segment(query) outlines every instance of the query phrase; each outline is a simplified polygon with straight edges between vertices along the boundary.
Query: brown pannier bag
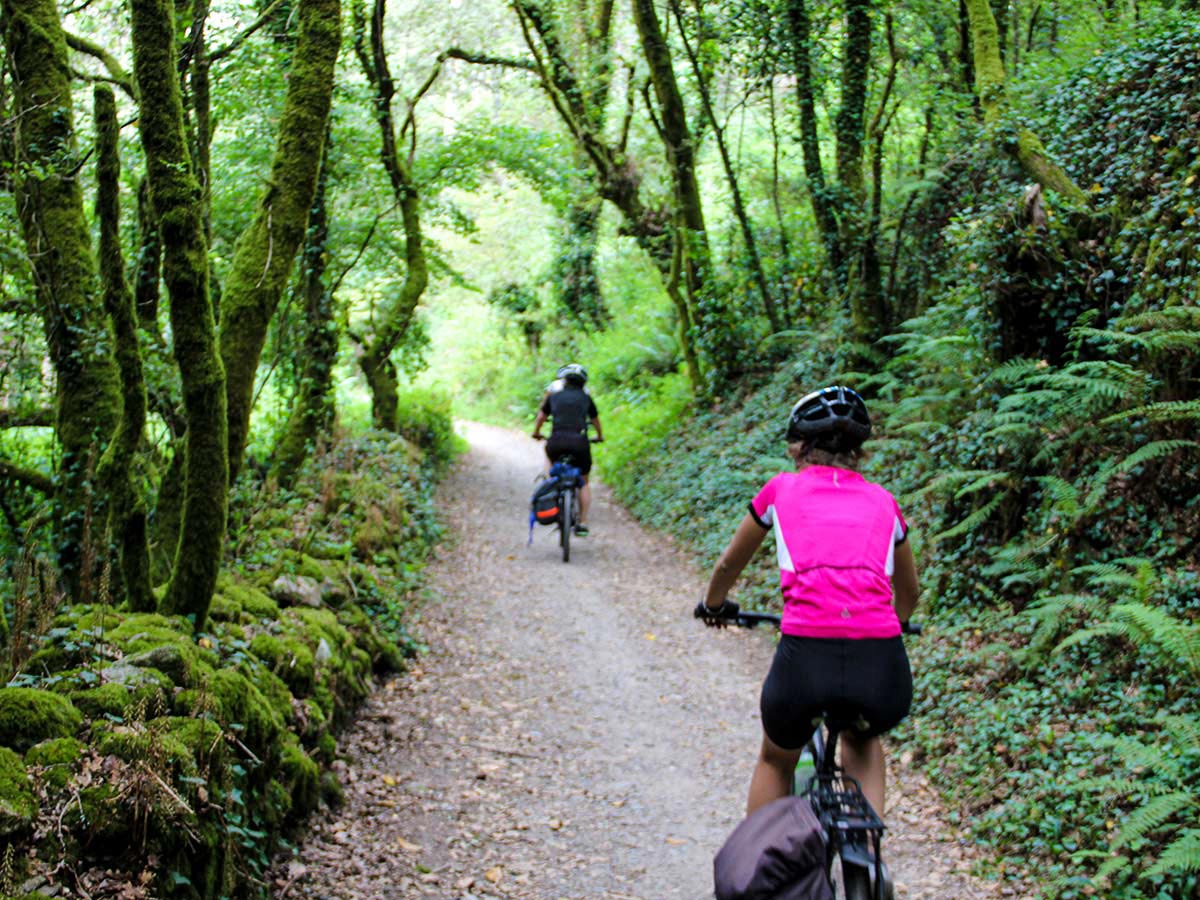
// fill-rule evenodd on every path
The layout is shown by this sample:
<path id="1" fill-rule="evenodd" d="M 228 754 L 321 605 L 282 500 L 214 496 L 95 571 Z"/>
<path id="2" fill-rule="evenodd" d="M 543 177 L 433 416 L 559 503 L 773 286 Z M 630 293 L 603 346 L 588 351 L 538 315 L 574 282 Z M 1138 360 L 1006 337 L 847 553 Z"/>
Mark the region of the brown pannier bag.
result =
<path id="1" fill-rule="evenodd" d="M 738 825 L 714 859 L 714 886 L 717 900 L 833 900 L 833 893 L 826 874 L 827 850 L 825 833 L 807 799 L 790 795 L 763 806 Z"/>

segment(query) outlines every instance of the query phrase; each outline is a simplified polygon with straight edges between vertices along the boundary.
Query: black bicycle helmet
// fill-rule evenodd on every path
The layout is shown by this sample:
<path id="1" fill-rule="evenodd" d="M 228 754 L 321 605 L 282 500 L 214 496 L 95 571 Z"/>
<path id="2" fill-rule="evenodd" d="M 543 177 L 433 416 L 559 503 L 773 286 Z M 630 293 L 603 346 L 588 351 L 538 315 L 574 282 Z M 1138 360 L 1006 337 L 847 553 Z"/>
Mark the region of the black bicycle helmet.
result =
<path id="1" fill-rule="evenodd" d="M 790 413 L 787 434 L 788 442 L 807 441 L 815 448 L 835 453 L 857 450 L 871 434 L 871 422 L 865 403 L 857 392 L 845 386 L 836 385 L 823 388 L 806 395 L 795 404 Z"/>
<path id="2" fill-rule="evenodd" d="M 574 383 L 581 386 L 587 383 L 588 377 L 586 369 L 581 365 L 573 363 L 561 366 L 556 373 L 557 378 L 569 383 Z"/>

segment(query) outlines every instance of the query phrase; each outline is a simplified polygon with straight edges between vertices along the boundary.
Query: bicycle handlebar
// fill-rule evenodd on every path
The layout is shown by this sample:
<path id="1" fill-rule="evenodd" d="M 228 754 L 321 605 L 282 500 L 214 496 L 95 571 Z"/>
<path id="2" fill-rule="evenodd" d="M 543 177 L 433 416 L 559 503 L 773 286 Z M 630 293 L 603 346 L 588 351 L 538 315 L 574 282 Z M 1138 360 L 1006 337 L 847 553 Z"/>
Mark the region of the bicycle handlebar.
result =
<path id="1" fill-rule="evenodd" d="M 530 436 L 537 441 L 546 441 L 548 437 L 542 434 L 534 434 Z M 604 442 L 604 438 L 595 438 L 589 436 L 588 439 L 589 443 L 595 444 Z"/>
<path id="2" fill-rule="evenodd" d="M 752 628 L 760 624 L 768 624 L 779 625 L 781 621 L 781 616 L 777 614 L 747 611 L 748 612 L 739 612 L 736 618 L 727 621 L 732 624 L 742 627 Z M 902 634 L 919 635 L 923 632 L 923 623 L 909 621 L 901 623 Z"/>

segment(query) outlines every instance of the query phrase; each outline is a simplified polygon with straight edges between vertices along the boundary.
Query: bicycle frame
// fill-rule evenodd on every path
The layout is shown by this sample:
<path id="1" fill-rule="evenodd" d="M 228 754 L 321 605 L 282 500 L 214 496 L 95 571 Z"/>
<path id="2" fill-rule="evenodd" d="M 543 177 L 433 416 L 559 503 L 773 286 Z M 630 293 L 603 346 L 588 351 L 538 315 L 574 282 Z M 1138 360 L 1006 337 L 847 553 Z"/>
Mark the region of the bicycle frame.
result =
<path id="1" fill-rule="evenodd" d="M 827 872 L 832 876 L 834 866 L 841 860 L 844 878 L 847 867 L 856 868 L 869 875 L 868 880 L 874 900 L 888 900 L 890 893 L 890 880 L 885 873 L 881 851 L 883 834 L 886 826 L 867 800 L 857 780 L 847 775 L 836 763 L 836 750 L 843 724 L 826 715 L 809 743 L 816 770 L 804 786 L 794 785 L 794 792 L 808 799 L 828 838 Z"/>
<path id="2" fill-rule="evenodd" d="M 828 838 L 826 872 L 832 881 L 835 866 L 841 861 L 843 880 L 858 879 L 858 889 L 868 891 L 871 900 L 892 900 L 892 886 L 890 876 L 882 859 L 882 839 L 886 826 L 867 800 L 857 780 L 847 775 L 836 762 L 837 743 L 842 732 L 853 725 L 827 713 L 822 715 L 807 746 L 813 758 L 814 772 L 803 785 L 793 784 L 793 792 L 808 799 Z M 779 625 L 781 616 L 769 613 L 740 612 L 730 623 L 743 627 L 752 627 L 762 624 Z M 920 634 L 920 625 L 904 623 L 904 633 Z"/>

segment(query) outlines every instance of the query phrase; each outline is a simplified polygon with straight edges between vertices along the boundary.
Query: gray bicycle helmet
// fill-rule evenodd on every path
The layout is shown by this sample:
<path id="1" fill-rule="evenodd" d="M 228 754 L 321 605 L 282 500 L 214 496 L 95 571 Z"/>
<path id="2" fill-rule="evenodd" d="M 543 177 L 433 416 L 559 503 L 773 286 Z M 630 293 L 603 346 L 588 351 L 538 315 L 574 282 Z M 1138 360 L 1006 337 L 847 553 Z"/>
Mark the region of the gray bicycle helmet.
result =
<path id="1" fill-rule="evenodd" d="M 556 373 L 557 378 L 569 383 L 571 382 L 581 385 L 586 384 L 588 377 L 586 369 L 581 365 L 573 363 L 561 366 Z"/>
<path id="2" fill-rule="evenodd" d="M 807 441 L 815 448 L 835 453 L 857 450 L 871 434 L 871 421 L 865 402 L 857 392 L 845 386 L 836 385 L 820 389 L 804 396 L 794 405 L 790 413 L 787 431 L 787 441 Z"/>

